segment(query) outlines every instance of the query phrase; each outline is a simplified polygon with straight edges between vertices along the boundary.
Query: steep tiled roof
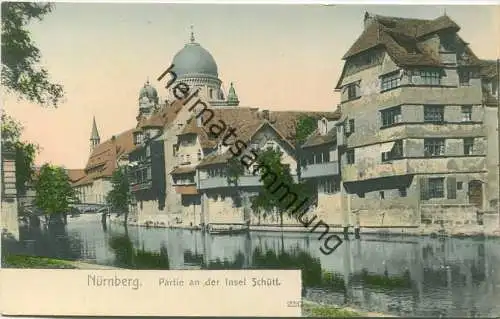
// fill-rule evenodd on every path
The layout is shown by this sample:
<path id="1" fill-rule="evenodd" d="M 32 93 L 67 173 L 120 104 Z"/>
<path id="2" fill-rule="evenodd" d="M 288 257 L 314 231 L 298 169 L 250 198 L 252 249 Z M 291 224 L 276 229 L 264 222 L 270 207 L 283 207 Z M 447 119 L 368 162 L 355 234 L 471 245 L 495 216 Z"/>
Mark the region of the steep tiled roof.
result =
<path id="1" fill-rule="evenodd" d="M 171 103 L 168 103 L 162 106 L 162 108 L 153 114 L 151 116 L 149 119 L 140 119 L 137 128 L 156 127 L 163 127 L 172 122 L 176 118 L 177 114 L 184 106 L 181 101 L 176 100 Z"/>
<path id="2" fill-rule="evenodd" d="M 311 135 L 303 145 L 302 147 L 305 148 L 322 145 L 324 144 L 336 142 L 336 128 L 332 128 L 326 135 L 319 134 L 321 133 L 317 130 Z"/>
<path id="3" fill-rule="evenodd" d="M 86 175 L 84 170 L 82 169 L 67 169 L 66 171 L 68 175 L 69 179 L 71 183 L 74 183 L 84 178 L 85 176 Z"/>
<path id="4" fill-rule="evenodd" d="M 497 61 L 495 60 L 481 60 L 481 70 L 480 72 L 482 77 L 487 78 L 493 78 L 497 76 L 498 76 Z"/>
<path id="5" fill-rule="evenodd" d="M 367 14 L 370 20 L 369 24 L 343 57 L 346 60 L 365 51 L 378 47 L 384 48 L 393 61 L 400 66 L 443 66 L 436 52 L 432 52 L 422 41 L 423 37 L 440 31 L 451 30 L 457 33 L 461 28 L 451 19 L 445 15 L 432 20 L 400 18 L 375 15 L 371 16 Z M 469 57 L 467 65 L 479 65 L 479 60 L 463 40 L 457 35 L 455 35 L 457 41 L 464 43 L 466 52 Z M 340 81 L 335 88 L 340 88 Z"/>
<path id="6" fill-rule="evenodd" d="M 121 133 L 113 138 L 105 141 L 94 148 L 84 170 L 84 176 L 73 182 L 73 186 L 79 186 L 92 183 L 96 179 L 101 178 L 110 177 L 116 168 L 116 163 L 119 158 L 126 155 L 132 151 L 135 147 L 133 139 L 133 134 L 134 128 Z"/>
<path id="7" fill-rule="evenodd" d="M 426 63 L 439 64 L 439 62 L 425 52 L 425 48 L 419 46 L 419 41 L 422 37 L 432 33 L 447 29 L 452 29 L 458 33 L 460 27 L 446 15 L 433 20 L 413 19 L 375 15 L 371 17 L 372 21 L 342 58 L 345 59 L 377 46 L 384 46 L 392 58 L 399 64 L 405 64 Z"/>
<path id="8" fill-rule="evenodd" d="M 191 173 L 195 172 L 195 167 L 193 166 L 181 166 L 177 167 L 169 173 L 172 174 L 182 174 Z"/>
<path id="9" fill-rule="evenodd" d="M 328 119 L 337 119 L 341 117 L 339 111 L 333 112 L 309 112 L 287 111 L 278 111 L 258 112 L 257 109 L 252 109 L 242 112 L 249 112 L 246 114 L 241 114 L 237 117 L 238 113 L 225 108 L 217 110 L 221 113 L 223 118 L 227 119 L 226 123 L 237 129 L 235 135 L 241 140 L 248 143 L 260 128 L 267 123 L 287 142 L 294 148 L 295 142 L 295 133 L 297 121 L 303 116 L 310 116 L 316 119 L 324 117 Z M 198 167 L 202 167 L 210 165 L 225 163 L 232 155 L 229 150 L 222 154 L 213 154 L 205 157 Z"/>

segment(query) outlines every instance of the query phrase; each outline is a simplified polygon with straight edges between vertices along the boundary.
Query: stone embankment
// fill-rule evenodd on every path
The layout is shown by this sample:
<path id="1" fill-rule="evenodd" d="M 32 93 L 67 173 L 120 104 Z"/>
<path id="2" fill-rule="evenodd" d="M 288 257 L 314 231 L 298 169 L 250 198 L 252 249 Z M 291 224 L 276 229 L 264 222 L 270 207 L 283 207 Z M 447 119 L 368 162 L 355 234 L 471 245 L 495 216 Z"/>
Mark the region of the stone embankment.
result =
<path id="1" fill-rule="evenodd" d="M 428 225 L 421 226 L 393 227 L 389 226 L 381 227 L 360 227 L 360 234 L 404 235 L 411 236 L 451 237 L 500 237 L 500 227 L 487 227 L 479 225 L 458 225 L 450 226 Z M 307 233 L 312 230 L 301 225 L 288 225 L 282 228 L 278 225 L 250 225 L 250 231 L 281 232 L 299 232 Z M 130 220 L 128 226 L 152 228 L 175 228 L 193 230 L 200 229 L 200 227 L 181 224 L 168 225 L 160 221 L 148 221 L 140 223 L 136 221 Z M 329 232 L 339 234 L 343 233 L 343 228 L 339 226 L 331 226 Z M 123 219 L 119 217 L 111 217 L 109 222 L 116 223 L 123 223 Z M 324 227 L 318 227 L 315 232 L 324 232 Z M 354 234 L 354 227 L 349 227 L 349 233 Z"/>

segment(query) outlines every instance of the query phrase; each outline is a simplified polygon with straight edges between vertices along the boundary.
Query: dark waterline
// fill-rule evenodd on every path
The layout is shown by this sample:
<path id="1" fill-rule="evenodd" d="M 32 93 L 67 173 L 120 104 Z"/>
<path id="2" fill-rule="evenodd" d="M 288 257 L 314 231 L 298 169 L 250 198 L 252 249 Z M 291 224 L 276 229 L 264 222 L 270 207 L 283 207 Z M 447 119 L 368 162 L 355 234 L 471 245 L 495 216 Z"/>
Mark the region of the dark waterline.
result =
<path id="1" fill-rule="evenodd" d="M 310 300 L 340 305 L 345 304 L 371 311 L 385 312 L 397 315 L 438 316 L 494 317 L 500 315 L 500 239 L 435 239 L 420 237 L 385 237 L 367 234 L 360 240 L 345 241 L 332 255 L 324 256 L 319 249 L 321 244 L 315 235 L 259 232 L 234 236 L 210 236 L 197 231 L 174 229 L 150 229 L 112 225 L 104 229 L 96 216 L 86 216 L 82 218 L 71 219 L 65 228 L 58 227 L 49 229 L 21 229 L 21 239 L 25 253 L 50 257 L 89 261 L 101 264 L 140 269 L 237 269 L 250 268 L 273 269 L 302 269 L 305 297 Z"/>

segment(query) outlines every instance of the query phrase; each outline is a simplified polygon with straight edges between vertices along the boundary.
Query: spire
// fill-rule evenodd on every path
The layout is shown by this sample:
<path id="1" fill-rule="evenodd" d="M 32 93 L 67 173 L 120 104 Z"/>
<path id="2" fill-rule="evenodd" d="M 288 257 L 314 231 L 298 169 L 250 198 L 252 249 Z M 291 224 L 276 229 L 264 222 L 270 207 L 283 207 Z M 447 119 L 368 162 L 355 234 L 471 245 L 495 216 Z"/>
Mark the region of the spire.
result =
<path id="1" fill-rule="evenodd" d="M 92 152 L 96 146 L 100 144 L 100 138 L 97 127 L 95 119 L 95 115 L 93 118 L 92 131 L 91 130 L 90 144 L 90 150 L 92 154 Z"/>
<path id="2" fill-rule="evenodd" d="M 239 100 L 234 88 L 233 84 L 231 81 L 230 86 L 227 99 L 227 104 L 230 106 L 238 106 L 239 104 Z"/>
<path id="3" fill-rule="evenodd" d="M 194 26 L 192 25 L 190 26 L 191 30 L 190 42 L 193 43 L 195 42 L 194 31 Z"/>
<path id="4" fill-rule="evenodd" d="M 93 119 L 92 130 L 90 139 L 93 140 L 100 140 L 100 138 L 97 127 L 95 117 L 94 115 Z"/>

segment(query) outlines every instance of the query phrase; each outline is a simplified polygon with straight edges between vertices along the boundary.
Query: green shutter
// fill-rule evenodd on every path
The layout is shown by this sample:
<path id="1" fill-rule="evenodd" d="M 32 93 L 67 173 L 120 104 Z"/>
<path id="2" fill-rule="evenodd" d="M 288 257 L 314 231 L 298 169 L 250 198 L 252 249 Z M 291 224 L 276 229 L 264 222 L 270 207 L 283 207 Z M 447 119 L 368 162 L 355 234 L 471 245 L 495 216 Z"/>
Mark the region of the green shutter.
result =
<path id="1" fill-rule="evenodd" d="M 457 193 L 456 184 L 457 186 L 456 178 L 454 177 L 448 177 L 447 180 L 447 198 L 450 199 L 456 199 L 457 197 Z"/>

